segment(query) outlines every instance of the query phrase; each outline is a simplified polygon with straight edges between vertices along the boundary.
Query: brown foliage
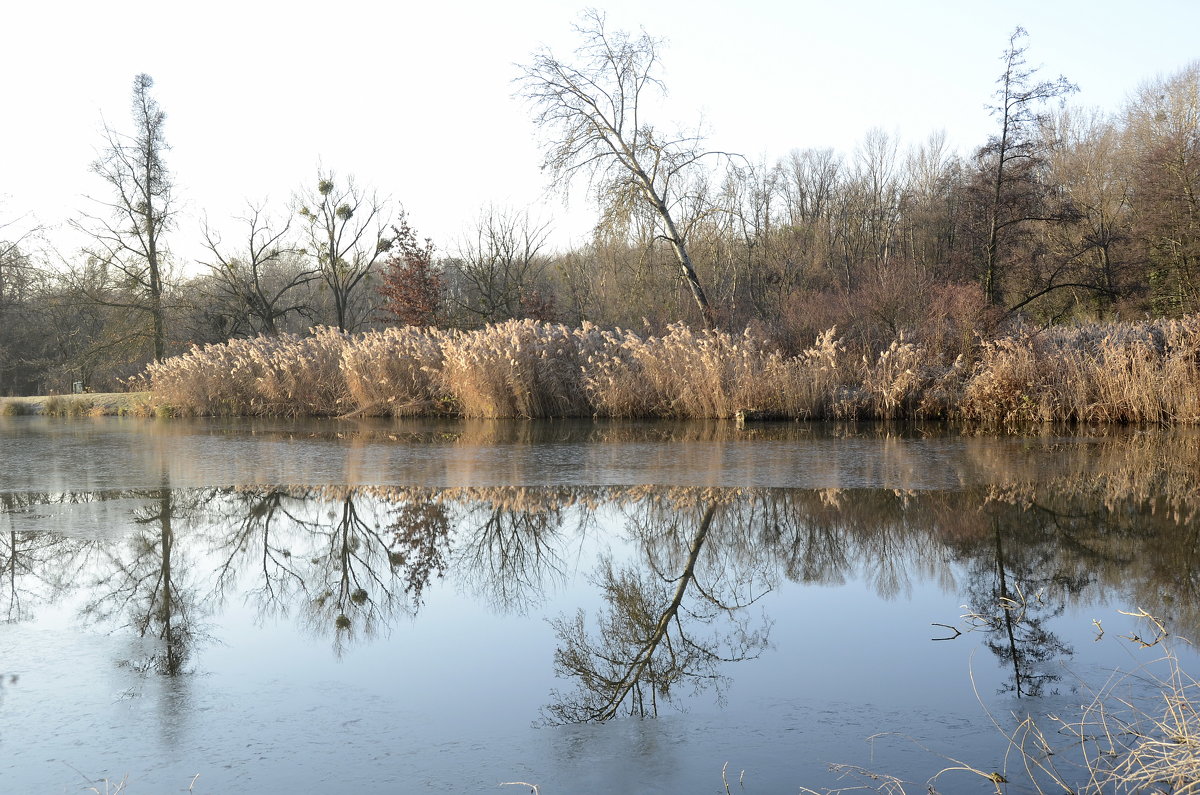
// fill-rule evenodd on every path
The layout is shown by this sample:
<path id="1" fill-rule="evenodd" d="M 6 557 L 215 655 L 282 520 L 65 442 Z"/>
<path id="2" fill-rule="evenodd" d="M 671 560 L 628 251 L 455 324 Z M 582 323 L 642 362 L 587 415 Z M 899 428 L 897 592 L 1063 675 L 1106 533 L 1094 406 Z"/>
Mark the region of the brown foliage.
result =
<path id="1" fill-rule="evenodd" d="M 402 214 L 397 225 L 393 227 L 394 236 L 390 255 L 384 264 L 381 284 L 377 290 L 384 299 L 382 310 L 389 318 L 405 325 L 436 326 L 441 318 L 444 289 L 444 278 L 433 260 L 434 244 L 427 237 L 423 243 L 418 242 L 415 232 Z"/>

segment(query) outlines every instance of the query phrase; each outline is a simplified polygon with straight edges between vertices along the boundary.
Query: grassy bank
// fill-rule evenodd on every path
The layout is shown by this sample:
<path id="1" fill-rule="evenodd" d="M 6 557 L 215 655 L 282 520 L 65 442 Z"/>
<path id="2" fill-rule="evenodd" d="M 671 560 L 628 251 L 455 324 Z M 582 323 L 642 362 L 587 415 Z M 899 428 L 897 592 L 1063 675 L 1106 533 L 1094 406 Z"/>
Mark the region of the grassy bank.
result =
<path id="1" fill-rule="evenodd" d="M 528 321 L 512 321 L 469 332 L 404 327 L 349 335 L 322 327 L 309 336 L 285 335 L 232 340 L 151 365 L 143 377 L 156 402 L 179 414 L 282 416 L 398 416 L 427 414 L 485 418 L 589 416 L 623 418 L 734 418 L 738 413 L 765 418 L 830 419 L 960 419 L 985 423 L 1041 422 L 1200 423 L 1200 315 L 1180 319 L 1053 329 L 978 343 L 970 355 L 946 363 L 902 337 L 874 356 L 850 352 L 830 329 L 797 355 L 784 355 L 750 331 L 739 335 L 674 326 L 655 336 L 585 325 L 578 328 Z"/>
<path id="2" fill-rule="evenodd" d="M 44 415 L 49 416 L 152 416 L 156 410 L 156 404 L 149 392 L 130 392 L 126 393 L 90 393 L 75 395 L 63 395 L 24 397 L 0 397 L 0 416 Z"/>

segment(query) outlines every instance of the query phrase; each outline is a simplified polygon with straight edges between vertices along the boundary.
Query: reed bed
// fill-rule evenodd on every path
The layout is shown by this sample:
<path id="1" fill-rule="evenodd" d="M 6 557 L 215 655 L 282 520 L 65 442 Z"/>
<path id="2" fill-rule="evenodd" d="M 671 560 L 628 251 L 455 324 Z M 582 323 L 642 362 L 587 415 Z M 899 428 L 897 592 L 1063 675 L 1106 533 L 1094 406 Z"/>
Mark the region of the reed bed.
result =
<path id="1" fill-rule="evenodd" d="M 408 416 L 436 413 L 441 408 L 439 376 L 443 368 L 446 334 L 435 329 L 423 329 L 408 326 L 388 328 L 359 335 L 341 349 L 340 373 L 345 383 L 345 395 L 355 412 L 366 415 Z"/>
<path id="2" fill-rule="evenodd" d="M 964 384 L 958 410 L 963 418 L 999 423 L 1032 422 L 1130 423 L 1200 423 L 1200 315 L 1181 319 L 1097 325 L 1071 329 L 1059 328 L 1040 335 L 1021 334 L 984 343 L 971 377 Z"/>
<path id="3" fill-rule="evenodd" d="M 978 342 L 971 358 L 944 365 L 921 345 L 900 337 L 878 353 L 851 352 L 831 328 L 798 355 L 787 355 L 750 329 L 740 334 L 671 325 L 659 336 L 585 324 L 576 328 L 530 320 L 508 321 L 470 332 L 407 327 L 353 334 L 318 327 L 309 334 L 241 339 L 203 347 L 150 366 L 143 377 L 159 401 L 181 414 L 283 416 L 395 416 L 440 414 L 477 418 L 593 416 L 619 418 L 955 419 L 1008 425 L 1033 422 L 1200 423 L 1200 315 L 1179 319 L 1053 329 Z"/>
<path id="4" fill-rule="evenodd" d="M 566 326 L 529 320 L 515 320 L 491 326 L 477 332 L 459 332 L 442 335 L 444 363 L 437 379 L 447 404 L 463 416 L 474 418 L 587 416 L 590 412 L 580 372 L 591 329 L 586 326 L 577 334 Z"/>

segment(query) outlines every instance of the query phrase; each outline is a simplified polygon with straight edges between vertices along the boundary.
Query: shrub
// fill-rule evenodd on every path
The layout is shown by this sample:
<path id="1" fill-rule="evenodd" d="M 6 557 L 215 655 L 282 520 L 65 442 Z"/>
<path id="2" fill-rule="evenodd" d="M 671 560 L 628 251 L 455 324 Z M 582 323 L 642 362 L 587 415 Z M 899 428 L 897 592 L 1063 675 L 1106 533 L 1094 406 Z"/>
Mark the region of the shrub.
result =
<path id="1" fill-rule="evenodd" d="M 28 403 L 24 401 L 12 398 L 0 401 L 0 416 L 25 416 L 33 413 L 33 407 Z"/>

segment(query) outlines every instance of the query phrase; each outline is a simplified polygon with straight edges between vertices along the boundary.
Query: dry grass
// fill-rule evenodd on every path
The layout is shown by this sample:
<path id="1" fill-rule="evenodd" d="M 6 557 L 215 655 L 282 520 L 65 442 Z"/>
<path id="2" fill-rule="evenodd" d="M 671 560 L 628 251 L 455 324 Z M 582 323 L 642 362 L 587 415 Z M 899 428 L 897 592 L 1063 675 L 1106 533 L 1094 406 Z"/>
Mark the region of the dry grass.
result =
<path id="1" fill-rule="evenodd" d="M 36 412 L 36 406 L 31 401 L 14 398 L 7 398 L 0 400 L 0 416 L 25 416 Z"/>
<path id="2" fill-rule="evenodd" d="M 999 423 L 1029 422 L 1200 423 L 1200 315 L 1182 319 L 1101 325 L 1072 329 L 1057 329 L 1039 336 L 1021 335 L 985 343 L 980 358 L 959 402 L 963 418 Z"/>
<path id="3" fill-rule="evenodd" d="M 1122 638 L 1143 650 L 1161 651 L 1159 657 L 1133 672 L 1116 675 L 1095 693 L 1076 719 L 1053 718 L 1059 734 L 1072 738 L 1078 750 L 1077 766 L 1087 773 L 1086 783 L 1075 790 L 1081 793 L 1138 792 L 1168 792 L 1177 795 L 1198 795 L 1200 786 L 1200 684 L 1184 671 L 1168 640 L 1169 634 L 1160 620 L 1142 610 L 1127 614 L 1141 619 L 1145 631 Z M 1063 784 L 1070 778 L 1056 762 L 1049 739 L 1033 720 L 1025 720 L 1010 736 L 1010 741 L 1020 743 L 1028 776 Z M 1148 699 L 1138 695 L 1149 689 L 1154 695 Z"/>
<path id="4" fill-rule="evenodd" d="M 591 413 L 584 394 L 580 370 L 588 339 L 587 326 L 577 335 L 563 325 L 527 320 L 512 320 L 474 332 L 458 332 L 440 335 L 444 352 L 444 363 L 438 380 L 445 397 L 461 416 L 478 418 L 586 416 Z"/>
<path id="5" fill-rule="evenodd" d="M 778 417 L 814 414 L 812 404 L 799 405 L 795 398 L 821 391 L 800 388 L 813 373 L 806 359 L 789 358 L 765 348 L 765 343 L 748 331 L 737 337 L 720 331 L 696 331 L 676 323 L 661 337 L 642 337 L 630 331 L 594 332 L 597 344 L 588 345 L 589 352 L 581 374 L 595 413 L 607 417 L 731 418 L 740 410 Z M 811 360 L 825 364 L 819 355 Z"/>
<path id="6" fill-rule="evenodd" d="M 921 345 L 900 337 L 877 354 L 851 354 L 830 328 L 797 355 L 785 355 L 749 329 L 740 335 L 673 325 L 657 336 L 584 324 L 579 329 L 529 320 L 511 321 L 468 332 L 406 327 L 349 335 L 319 327 L 310 336 L 282 335 L 209 345 L 149 367 L 144 376 L 158 401 L 186 414 L 299 416 L 450 414 L 475 418 L 592 416 L 622 418 L 730 418 L 740 414 L 764 418 L 867 419 L 957 418 L 973 422 L 1006 425 L 1034 422 L 1200 423 L 1200 318 L 1051 330 L 1041 334 L 1019 334 L 981 344 L 970 366 L 964 356 L 948 366 Z"/>
<path id="7" fill-rule="evenodd" d="M 438 383 L 443 367 L 444 333 L 409 326 L 365 333 L 343 348 L 340 370 L 346 384 L 347 394 L 355 413 L 385 416 L 402 416 L 438 413 L 442 407 Z"/>
<path id="8" fill-rule="evenodd" d="M 130 392 L 125 393 L 88 393 L 80 395 L 61 395 L 0 398 L 0 416 L 18 416 L 37 415 L 67 417 L 130 416 L 153 416 L 155 401 L 148 392 Z"/>

